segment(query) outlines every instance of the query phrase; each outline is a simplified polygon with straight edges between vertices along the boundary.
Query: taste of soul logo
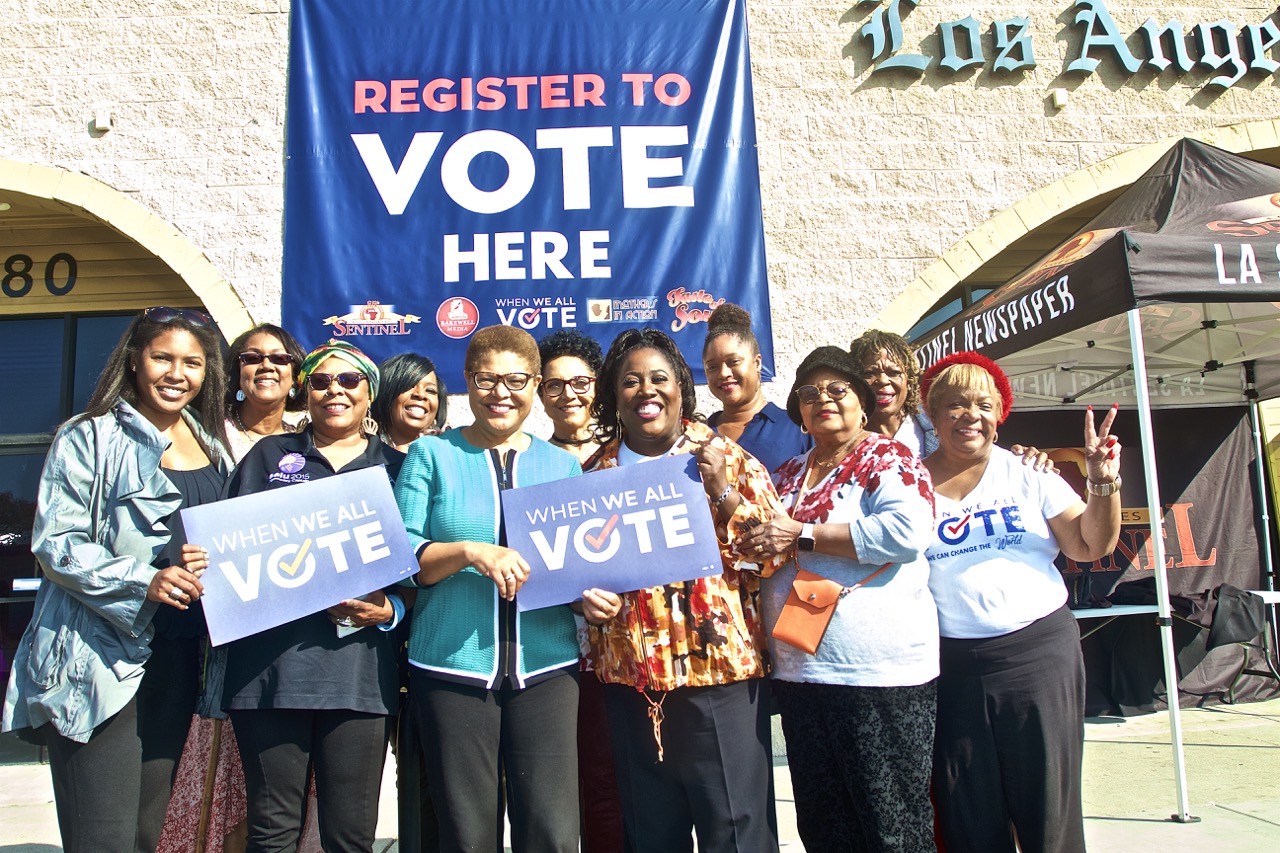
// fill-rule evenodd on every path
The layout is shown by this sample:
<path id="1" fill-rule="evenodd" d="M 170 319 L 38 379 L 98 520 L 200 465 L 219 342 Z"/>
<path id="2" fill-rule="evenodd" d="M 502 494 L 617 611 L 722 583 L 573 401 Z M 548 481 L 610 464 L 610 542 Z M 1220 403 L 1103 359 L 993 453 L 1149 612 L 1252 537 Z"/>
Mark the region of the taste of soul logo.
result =
<path id="1" fill-rule="evenodd" d="M 421 317 L 413 315 L 396 313 L 394 305 L 381 303 L 375 300 L 371 300 L 362 305 L 351 305 L 348 314 L 331 316 L 323 320 L 324 325 L 334 327 L 332 334 L 336 337 L 377 335 L 382 336 L 397 336 L 410 334 L 409 324 L 421 323 Z"/>
<path id="2" fill-rule="evenodd" d="M 449 338 L 458 339 L 466 338 L 475 330 L 479 322 L 479 311 L 475 303 L 466 297 L 458 296 L 453 296 L 441 303 L 436 312 L 436 323 L 441 332 Z"/>

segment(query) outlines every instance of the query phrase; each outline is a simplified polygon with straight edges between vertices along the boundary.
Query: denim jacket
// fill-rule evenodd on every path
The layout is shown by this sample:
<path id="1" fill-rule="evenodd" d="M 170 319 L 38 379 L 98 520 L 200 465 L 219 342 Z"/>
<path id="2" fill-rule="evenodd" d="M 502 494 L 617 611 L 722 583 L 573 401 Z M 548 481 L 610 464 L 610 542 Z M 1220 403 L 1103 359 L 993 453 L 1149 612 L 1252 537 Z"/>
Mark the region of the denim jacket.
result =
<path id="1" fill-rule="evenodd" d="M 162 471 L 159 462 L 169 443 L 150 422 L 122 400 L 103 416 L 73 420 L 59 429 L 50 448 L 40 480 L 31 548 L 44 573 L 31 620 L 16 651 L 3 712 L 3 731 L 35 729 L 49 722 L 64 738 L 87 742 L 94 728 L 121 710 L 138 691 L 154 630 L 150 623 L 158 605 L 145 597 L 156 570 L 153 563 L 171 538 L 165 520 L 180 506 L 180 494 Z M 225 474 L 230 464 L 224 449 L 184 410 L 183 417 L 211 453 L 213 463 Z"/>

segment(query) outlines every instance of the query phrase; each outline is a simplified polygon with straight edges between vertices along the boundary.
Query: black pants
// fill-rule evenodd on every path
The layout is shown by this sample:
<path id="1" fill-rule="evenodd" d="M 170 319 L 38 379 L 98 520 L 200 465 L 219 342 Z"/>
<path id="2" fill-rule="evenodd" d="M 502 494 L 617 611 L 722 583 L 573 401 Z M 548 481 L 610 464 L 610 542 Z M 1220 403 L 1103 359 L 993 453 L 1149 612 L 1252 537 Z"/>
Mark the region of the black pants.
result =
<path id="1" fill-rule="evenodd" d="M 151 650 L 137 694 L 121 711 L 96 727 L 88 742 L 81 744 L 63 737 L 46 725 L 40 732 L 46 736 L 60 832 L 67 853 L 153 853 L 159 840 L 177 768 L 195 705 L 198 689 L 200 640 L 157 638 L 152 641 Z"/>
<path id="2" fill-rule="evenodd" d="M 661 700 L 664 719 L 661 729 L 665 760 L 658 762 L 654 730 L 645 696 L 630 686 L 606 684 L 605 694 L 626 832 L 631 849 L 637 853 L 692 853 L 695 831 L 700 853 L 767 853 L 778 850 L 769 717 L 768 684 L 763 678 L 709 687 L 683 687 L 664 693 L 650 693 L 655 701 Z"/>
<path id="3" fill-rule="evenodd" d="M 976 640 L 942 639 L 934 781 L 943 840 L 948 853 L 1014 853 L 1014 833 L 1022 853 L 1081 853 L 1085 850 L 1081 798 L 1085 675 L 1076 621 L 1066 606 L 1018 631 L 999 637 Z"/>
<path id="4" fill-rule="evenodd" d="M 248 853 L 290 853 L 296 849 L 304 817 L 309 767 L 315 766 L 320 843 L 326 853 L 370 853 L 375 840 L 380 790 L 391 717 L 342 709 L 328 710 L 263 709 L 259 710 L 234 710 L 230 713 L 245 773 L 248 815 Z"/>
<path id="5" fill-rule="evenodd" d="M 491 690 L 443 681 L 415 668 L 411 676 L 410 696 L 426 756 L 428 781 L 439 825 L 441 851 L 496 853 L 502 852 L 502 780 L 505 773 L 506 808 L 512 831 L 511 848 L 516 853 L 577 853 L 579 834 L 576 729 L 578 686 L 576 673 L 569 671 L 520 690 L 509 687 Z"/>
<path id="6" fill-rule="evenodd" d="M 798 830 L 806 850 L 828 853 L 931 853 L 935 850 L 932 806 L 929 795 L 936 705 L 936 683 L 898 687 L 860 687 L 775 681 L 774 694 L 780 710 L 795 801 Z"/>

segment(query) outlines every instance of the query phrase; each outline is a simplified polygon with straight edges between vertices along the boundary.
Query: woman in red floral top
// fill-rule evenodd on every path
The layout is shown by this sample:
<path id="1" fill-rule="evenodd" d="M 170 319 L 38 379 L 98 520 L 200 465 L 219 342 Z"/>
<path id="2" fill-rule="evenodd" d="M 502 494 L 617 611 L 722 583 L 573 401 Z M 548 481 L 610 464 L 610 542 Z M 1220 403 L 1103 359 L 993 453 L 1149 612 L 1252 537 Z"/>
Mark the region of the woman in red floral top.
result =
<path id="1" fill-rule="evenodd" d="M 659 330 L 625 331 L 612 344 L 599 376 L 594 411 L 604 444 L 595 469 L 634 464 L 675 452 L 695 455 L 720 536 L 723 574 L 623 594 L 591 594 L 583 602 L 590 629 L 590 661 L 604 683 L 627 835 L 633 852 L 691 850 L 693 831 L 703 853 L 776 851 L 778 847 L 773 794 L 765 638 L 759 608 L 759 570 L 773 571 L 778 562 L 753 563 L 743 572 L 741 560 L 754 558 L 737 553 L 734 539 L 782 510 L 765 467 L 734 443 L 693 420 L 695 405 L 692 374 L 673 341 Z"/>

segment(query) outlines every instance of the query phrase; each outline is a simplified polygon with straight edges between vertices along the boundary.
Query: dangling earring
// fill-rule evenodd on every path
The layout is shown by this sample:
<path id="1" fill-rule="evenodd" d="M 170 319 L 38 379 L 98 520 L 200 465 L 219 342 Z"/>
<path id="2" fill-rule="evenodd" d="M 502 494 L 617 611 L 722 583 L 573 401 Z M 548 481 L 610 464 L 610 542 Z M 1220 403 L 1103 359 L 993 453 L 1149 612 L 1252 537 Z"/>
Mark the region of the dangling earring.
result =
<path id="1" fill-rule="evenodd" d="M 379 431 L 379 426 L 376 420 L 371 415 L 366 414 L 362 420 L 361 425 L 363 433 L 368 436 L 376 436 Z"/>
<path id="2" fill-rule="evenodd" d="M 291 387 L 287 395 L 291 399 L 296 398 L 298 391 L 297 385 Z"/>
<path id="3" fill-rule="evenodd" d="M 246 399 L 246 393 L 242 390 L 237 390 L 235 396 L 236 402 L 244 402 Z"/>

